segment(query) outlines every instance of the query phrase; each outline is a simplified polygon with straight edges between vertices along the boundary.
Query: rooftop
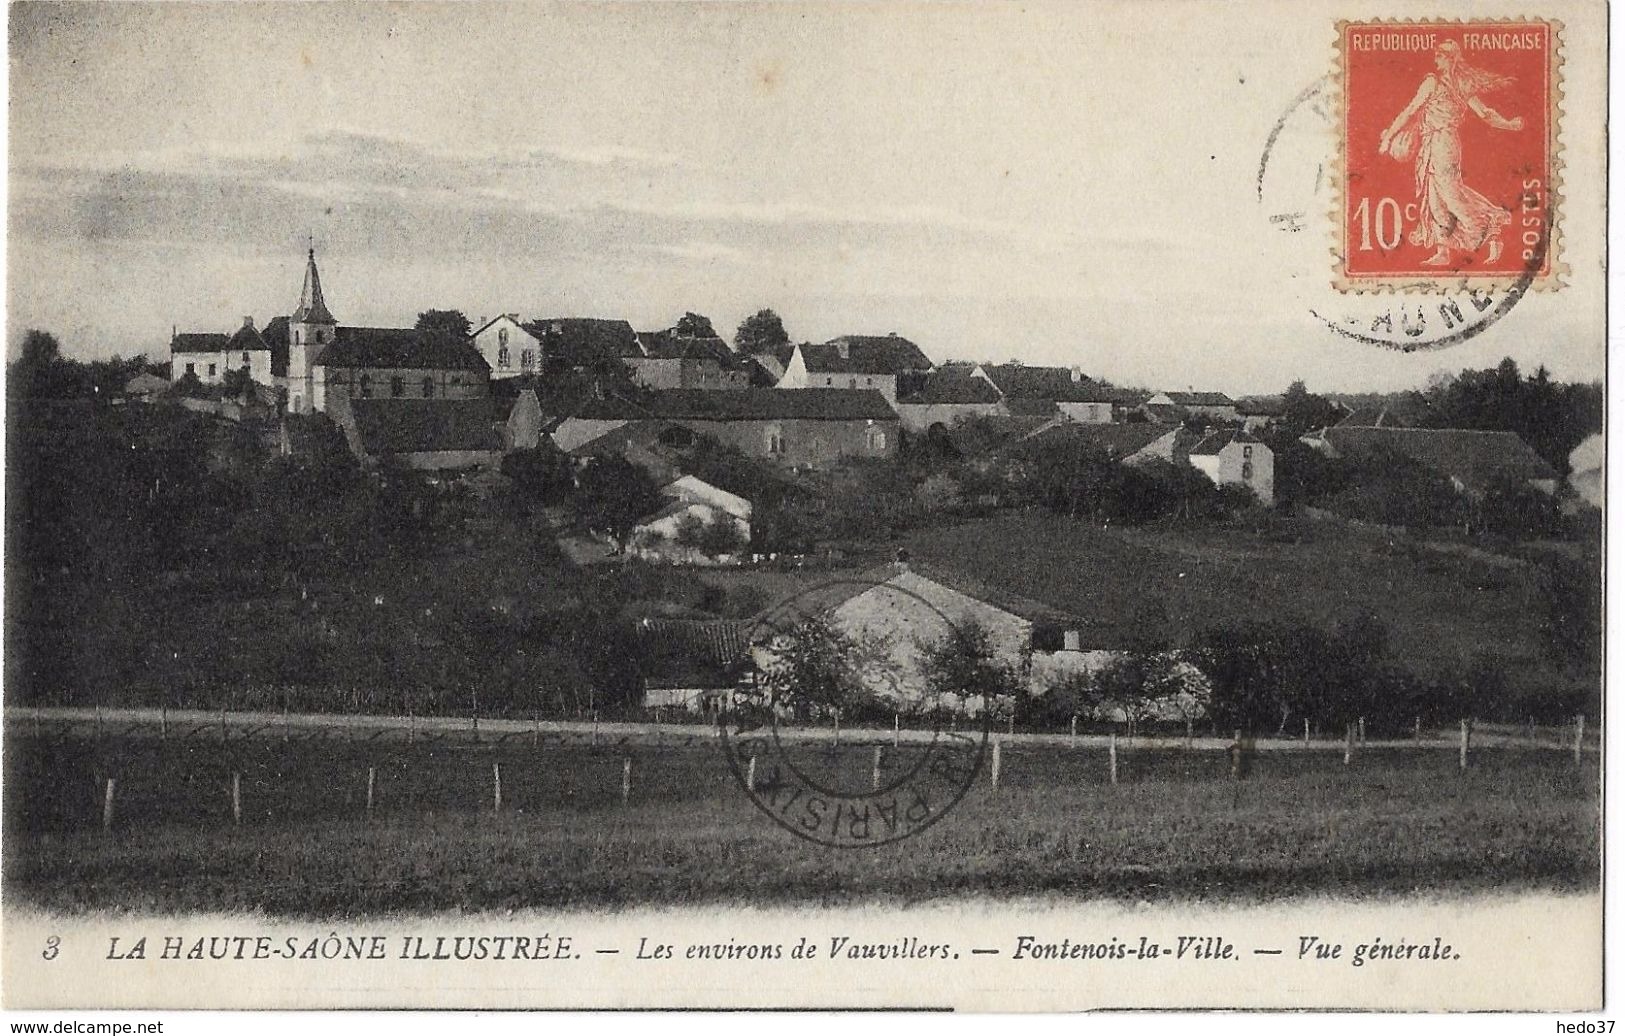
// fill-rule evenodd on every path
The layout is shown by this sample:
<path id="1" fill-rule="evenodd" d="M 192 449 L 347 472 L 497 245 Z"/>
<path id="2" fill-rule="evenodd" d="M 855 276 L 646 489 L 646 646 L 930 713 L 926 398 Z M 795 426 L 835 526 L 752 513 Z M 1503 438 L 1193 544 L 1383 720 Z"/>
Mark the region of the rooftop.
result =
<path id="1" fill-rule="evenodd" d="M 867 420 L 896 421 L 897 415 L 879 391 L 825 388 L 789 390 L 781 389 L 751 388 L 731 391 L 681 389 L 663 390 L 652 393 L 649 409 L 654 416 L 674 420 Z"/>
<path id="2" fill-rule="evenodd" d="M 335 331 L 334 341 L 324 349 L 313 364 L 330 367 L 426 369 L 444 369 L 488 372 L 490 367 L 469 341 L 461 336 L 428 330 L 339 326 Z"/>
<path id="3" fill-rule="evenodd" d="M 356 399 L 350 403 L 364 448 L 369 455 L 461 451 L 493 451 L 501 449 L 500 437 L 493 424 L 489 399 L 435 399 Z"/>

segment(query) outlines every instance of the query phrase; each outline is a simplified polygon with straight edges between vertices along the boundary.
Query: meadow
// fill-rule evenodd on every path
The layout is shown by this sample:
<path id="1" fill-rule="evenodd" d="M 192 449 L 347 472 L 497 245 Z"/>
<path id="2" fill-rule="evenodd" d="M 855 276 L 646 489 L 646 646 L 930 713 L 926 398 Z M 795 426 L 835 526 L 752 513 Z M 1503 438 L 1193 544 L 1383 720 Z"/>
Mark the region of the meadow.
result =
<path id="1" fill-rule="evenodd" d="M 1303 894 L 1365 895 L 1523 888 L 1590 889 L 1598 884 L 1601 825 L 1596 755 L 1532 747 L 1476 748 L 1464 773 L 1453 750 L 1371 745 L 1345 767 L 1340 751 L 1259 752 L 1239 781 L 1221 750 L 1123 747 L 1117 786 L 1108 782 L 1104 749 L 1007 744 L 999 788 L 985 774 L 942 822 L 900 843 L 877 849 L 834 849 L 804 841 L 779 828 L 747 801 L 714 743 L 704 738 L 589 745 L 510 735 L 506 740 L 387 740 L 92 737 L 8 730 L 3 874 L 8 898 L 57 910 L 256 911 L 275 916 L 354 917 L 402 912 L 714 903 L 848 903 L 1044 893 L 1137 900 L 1187 899 L 1256 902 Z M 824 767 L 866 782 L 872 746 L 818 747 Z M 102 828 L 106 780 L 117 787 L 112 829 Z M 634 775 L 629 800 L 621 800 L 621 777 L 628 758 Z M 232 813 L 232 774 L 239 775 L 240 823 Z M 495 806 L 493 766 L 501 768 L 502 808 Z M 367 810 L 368 769 L 373 772 L 373 807 Z"/>

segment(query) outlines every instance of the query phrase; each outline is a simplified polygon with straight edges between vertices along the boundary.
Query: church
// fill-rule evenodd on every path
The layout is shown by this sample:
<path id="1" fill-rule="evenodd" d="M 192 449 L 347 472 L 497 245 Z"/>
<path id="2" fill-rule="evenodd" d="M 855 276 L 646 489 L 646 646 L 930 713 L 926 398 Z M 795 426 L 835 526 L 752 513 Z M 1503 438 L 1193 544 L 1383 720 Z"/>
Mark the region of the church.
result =
<path id="1" fill-rule="evenodd" d="M 488 394 L 490 367 L 475 346 L 462 336 L 429 330 L 341 326 L 326 303 L 313 248 L 309 252 L 298 306 L 290 316 L 275 318 L 259 331 L 248 316 L 237 334 L 174 333 L 171 342 L 172 380 L 194 375 L 202 384 L 223 384 L 228 371 L 244 370 L 252 380 L 275 388 L 287 413 L 329 412 L 339 400 L 371 399 L 455 400 L 484 399 Z"/>

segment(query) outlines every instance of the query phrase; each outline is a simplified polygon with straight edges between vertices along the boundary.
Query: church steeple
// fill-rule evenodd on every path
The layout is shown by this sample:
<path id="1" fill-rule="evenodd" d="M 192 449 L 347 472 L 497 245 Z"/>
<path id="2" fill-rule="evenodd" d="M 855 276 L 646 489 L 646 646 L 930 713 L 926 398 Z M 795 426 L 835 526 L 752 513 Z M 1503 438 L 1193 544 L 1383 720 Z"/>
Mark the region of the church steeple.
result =
<path id="1" fill-rule="evenodd" d="M 313 247 L 309 251 L 306 272 L 299 306 L 291 318 L 292 323 L 336 325 L 336 320 L 325 305 Z"/>

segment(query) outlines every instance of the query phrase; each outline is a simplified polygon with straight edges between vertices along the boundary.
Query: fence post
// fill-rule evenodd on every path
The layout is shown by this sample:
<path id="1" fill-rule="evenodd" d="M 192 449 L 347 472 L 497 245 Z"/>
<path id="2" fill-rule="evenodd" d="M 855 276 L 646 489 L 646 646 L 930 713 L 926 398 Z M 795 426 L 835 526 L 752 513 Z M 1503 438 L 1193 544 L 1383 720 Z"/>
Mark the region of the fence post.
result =
<path id="1" fill-rule="evenodd" d="M 621 790 L 621 797 L 622 805 L 626 806 L 629 802 L 631 786 L 632 764 L 630 756 L 623 759 Z"/>
<path id="2" fill-rule="evenodd" d="M 999 783 L 1001 768 L 1001 740 L 995 737 L 993 741 L 993 749 L 990 774 L 992 788 L 997 789 Z"/>
<path id="3" fill-rule="evenodd" d="M 1358 738 L 1359 744 L 1363 747 L 1366 743 L 1366 726 L 1364 716 L 1358 717 Z"/>
<path id="4" fill-rule="evenodd" d="M 105 783 L 102 817 L 102 827 L 104 831 L 110 831 L 113 826 L 116 779 L 108 778 Z"/>
<path id="5" fill-rule="evenodd" d="M 880 786 L 883 748 L 879 745 L 875 745 L 873 757 L 871 780 L 872 790 L 878 790 Z"/>
<path id="6" fill-rule="evenodd" d="M 1584 713 L 1576 715 L 1573 751 L 1576 763 L 1580 762 L 1582 753 L 1582 749 L 1585 721 Z"/>
<path id="7" fill-rule="evenodd" d="M 1310 743 L 1310 720 L 1305 716 L 1303 723 L 1303 742 L 1306 748 Z"/>
<path id="8" fill-rule="evenodd" d="M 1347 722 L 1345 729 L 1345 748 L 1343 762 L 1345 766 L 1350 765 L 1354 751 L 1356 732 L 1356 725 L 1352 722 Z"/>
<path id="9" fill-rule="evenodd" d="M 162 704 L 160 708 L 160 734 L 161 740 L 167 740 L 167 704 Z"/>
<path id="10" fill-rule="evenodd" d="M 597 710 L 593 710 L 592 717 L 592 730 L 591 741 L 592 745 L 596 746 L 598 738 L 599 715 Z"/>
<path id="11" fill-rule="evenodd" d="M 753 792 L 755 788 L 756 765 L 757 761 L 753 754 L 748 760 L 746 778 L 746 788 L 748 792 Z"/>
<path id="12" fill-rule="evenodd" d="M 1070 724 L 1070 745 L 1076 747 L 1077 731 L 1077 717 L 1075 714 L 1071 717 Z"/>
<path id="13" fill-rule="evenodd" d="M 367 773 L 366 802 L 366 811 L 369 819 L 373 812 L 374 803 L 375 771 L 374 767 L 369 766 Z"/>
<path id="14" fill-rule="evenodd" d="M 1465 771 L 1467 767 L 1469 744 L 1469 727 L 1468 720 L 1464 718 L 1460 720 L 1459 763 L 1459 769 Z"/>
<path id="15" fill-rule="evenodd" d="M 282 705 L 282 740 L 286 743 L 289 739 L 289 708 L 288 697 L 285 693 Z"/>
<path id="16" fill-rule="evenodd" d="M 900 716 L 894 712 L 894 735 L 893 742 L 894 748 L 899 747 L 900 741 Z"/>
<path id="17" fill-rule="evenodd" d="M 473 739 L 476 743 L 480 740 L 479 733 L 479 717 L 476 710 L 471 716 L 471 726 Z"/>
<path id="18" fill-rule="evenodd" d="M 493 763 L 493 806 L 495 812 L 500 812 L 502 807 L 502 790 L 500 770 L 500 763 Z"/>
<path id="19" fill-rule="evenodd" d="M 1118 765 L 1117 742 L 1117 735 L 1115 731 L 1109 734 L 1108 746 L 1110 783 L 1114 786 L 1118 784 Z"/>
<path id="20" fill-rule="evenodd" d="M 1413 739 L 1418 742 L 1420 741 L 1420 717 L 1418 715 L 1414 717 L 1413 724 Z"/>
<path id="21" fill-rule="evenodd" d="M 232 774 L 231 793 L 231 799 L 234 826 L 241 826 L 240 774 L 235 772 Z"/>

